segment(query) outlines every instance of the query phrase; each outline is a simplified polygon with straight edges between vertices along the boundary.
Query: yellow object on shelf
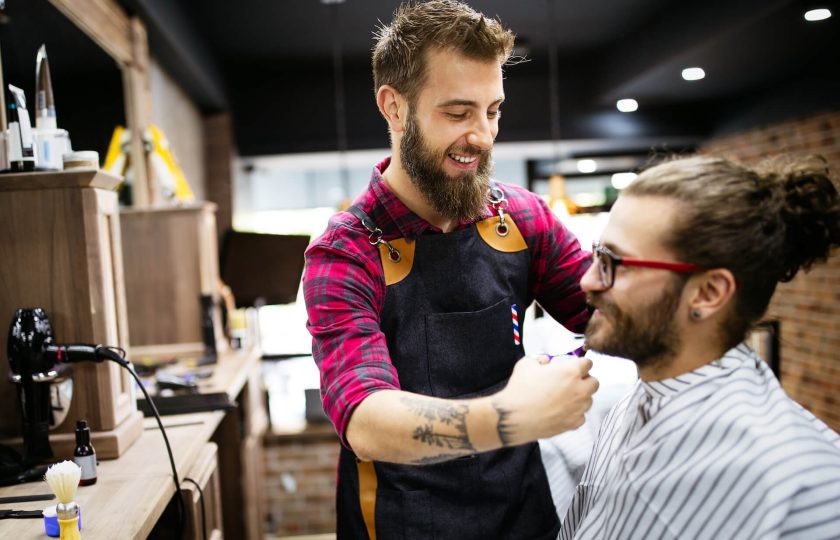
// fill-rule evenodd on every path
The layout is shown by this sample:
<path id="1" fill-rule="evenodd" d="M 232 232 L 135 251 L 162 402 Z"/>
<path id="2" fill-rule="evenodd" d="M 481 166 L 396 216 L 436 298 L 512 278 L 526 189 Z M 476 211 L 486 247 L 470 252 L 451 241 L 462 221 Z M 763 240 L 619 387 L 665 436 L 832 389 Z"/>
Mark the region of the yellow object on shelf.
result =
<path id="1" fill-rule="evenodd" d="M 143 131 L 143 141 L 153 178 L 160 188 L 164 200 L 175 200 L 179 202 L 190 202 L 194 200 L 194 194 L 181 168 L 178 163 L 164 132 L 153 124 Z M 122 176 L 131 184 L 131 164 L 129 159 L 131 139 L 131 133 L 122 126 L 116 126 L 111 139 L 103 168 L 107 171 Z"/>
<path id="2" fill-rule="evenodd" d="M 174 198 L 180 201 L 185 202 L 194 200 L 194 195 L 181 168 L 177 163 L 168 141 L 161 129 L 154 125 L 150 125 L 148 129 L 152 145 L 150 159 L 154 173 L 166 195 L 167 193 L 174 194 Z"/>
<path id="3" fill-rule="evenodd" d="M 111 138 L 103 167 L 104 170 L 121 176 L 125 176 L 128 152 L 128 146 L 129 140 L 128 133 L 123 126 L 116 126 Z"/>

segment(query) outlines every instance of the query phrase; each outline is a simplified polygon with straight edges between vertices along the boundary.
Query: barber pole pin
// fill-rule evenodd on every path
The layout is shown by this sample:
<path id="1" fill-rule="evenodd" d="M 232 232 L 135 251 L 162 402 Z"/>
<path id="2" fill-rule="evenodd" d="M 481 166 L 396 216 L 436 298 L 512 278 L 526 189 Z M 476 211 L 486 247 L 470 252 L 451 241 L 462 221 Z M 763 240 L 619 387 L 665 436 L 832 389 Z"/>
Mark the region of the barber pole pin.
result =
<path id="1" fill-rule="evenodd" d="M 514 345 L 520 345 L 521 343 L 520 333 L 517 309 L 517 305 L 513 304 L 511 307 L 512 321 L 513 329 Z"/>

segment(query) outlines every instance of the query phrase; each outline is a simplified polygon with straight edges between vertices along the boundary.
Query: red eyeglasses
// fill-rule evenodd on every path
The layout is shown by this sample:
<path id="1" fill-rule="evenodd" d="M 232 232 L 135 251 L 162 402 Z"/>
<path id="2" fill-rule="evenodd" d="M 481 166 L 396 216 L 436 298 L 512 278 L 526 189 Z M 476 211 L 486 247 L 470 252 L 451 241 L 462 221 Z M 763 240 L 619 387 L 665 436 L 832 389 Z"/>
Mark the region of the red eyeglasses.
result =
<path id="1" fill-rule="evenodd" d="M 613 286 L 616 267 L 621 265 L 662 269 L 680 273 L 692 273 L 702 270 L 699 266 L 690 263 L 672 262 L 649 260 L 627 257 L 621 257 L 615 254 L 605 247 L 596 242 L 592 247 L 593 259 L 594 263 L 598 266 L 599 274 L 603 286 L 608 289 Z"/>

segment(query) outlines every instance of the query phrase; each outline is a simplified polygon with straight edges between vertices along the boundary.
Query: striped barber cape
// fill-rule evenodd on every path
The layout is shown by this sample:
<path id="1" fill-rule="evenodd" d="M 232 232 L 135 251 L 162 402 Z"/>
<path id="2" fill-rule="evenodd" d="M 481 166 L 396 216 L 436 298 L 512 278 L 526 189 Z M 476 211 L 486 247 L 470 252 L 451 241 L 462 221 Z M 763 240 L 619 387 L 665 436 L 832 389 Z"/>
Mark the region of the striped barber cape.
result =
<path id="1" fill-rule="evenodd" d="M 560 532 L 560 539 L 763 539 L 767 538 L 840 539 L 840 436 L 786 395 L 768 367 L 743 343 L 720 358 L 692 372 L 658 382 L 638 382 L 631 393 L 618 403 L 604 420 L 597 441 Z"/>

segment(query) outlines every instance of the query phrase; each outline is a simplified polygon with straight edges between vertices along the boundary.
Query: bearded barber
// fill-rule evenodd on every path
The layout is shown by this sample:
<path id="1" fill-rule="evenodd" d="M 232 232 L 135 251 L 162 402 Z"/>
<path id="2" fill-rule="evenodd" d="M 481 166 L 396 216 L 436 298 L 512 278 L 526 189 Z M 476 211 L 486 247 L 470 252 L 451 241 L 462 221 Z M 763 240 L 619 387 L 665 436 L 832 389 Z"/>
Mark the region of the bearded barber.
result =
<path id="1" fill-rule="evenodd" d="M 509 60 L 515 37 L 499 23 L 456 1 L 405 4 L 396 10 L 392 23 L 379 29 L 372 60 L 377 105 L 389 128 L 392 155 L 374 167 L 370 184 L 349 209 L 333 217 L 325 233 L 308 248 L 303 283 L 314 356 L 320 370 L 322 402 L 342 440 L 337 494 L 338 538 L 435 538 L 440 539 L 555 538 L 560 528 L 535 440 L 580 426 L 598 382 L 588 374 L 591 362 L 573 357 L 544 364 L 524 356 L 520 337 L 526 307 L 534 300 L 571 331 L 582 332 L 590 316 L 579 283 L 591 259 L 540 198 L 522 188 L 490 180 L 491 153 L 504 97 L 502 66 Z"/>

